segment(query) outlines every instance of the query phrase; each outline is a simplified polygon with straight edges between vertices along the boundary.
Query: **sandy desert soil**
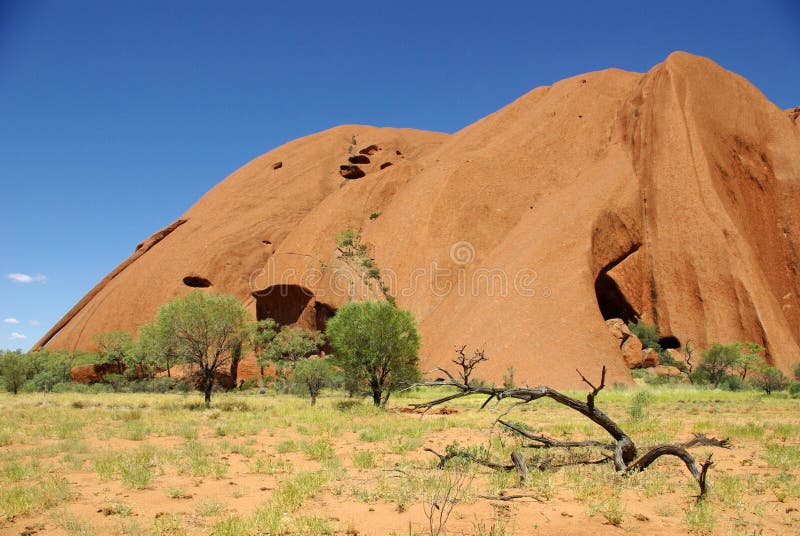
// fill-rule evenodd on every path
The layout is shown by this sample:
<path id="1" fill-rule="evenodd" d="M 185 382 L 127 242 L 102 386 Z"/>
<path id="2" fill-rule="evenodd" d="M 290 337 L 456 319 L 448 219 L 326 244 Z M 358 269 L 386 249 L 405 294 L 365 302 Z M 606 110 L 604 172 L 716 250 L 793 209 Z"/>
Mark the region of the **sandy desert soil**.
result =
<path id="1" fill-rule="evenodd" d="M 598 405 L 623 425 L 640 447 L 690 438 L 693 431 L 731 439 L 731 449 L 701 447 L 692 451 L 701 460 L 713 451 L 710 497 L 697 505 L 697 485 L 677 459 L 662 459 L 645 472 L 629 477 L 617 475 L 610 464 L 576 466 L 532 472 L 529 482 L 520 488 L 516 474 L 473 465 L 436 469 L 436 458 L 422 448 L 444 451 L 449 444 L 490 450 L 491 459 L 506 464 L 511 450 L 522 449 L 531 463 L 553 456 L 553 463 L 603 458 L 600 449 L 560 450 L 523 449 L 519 440 L 490 425 L 507 406 L 479 411 L 480 399 L 456 401 L 453 414 L 420 416 L 399 411 L 405 404 L 432 398 L 436 393 L 423 391 L 394 399 L 386 413 L 331 393 L 311 407 L 308 400 L 289 395 L 242 393 L 217 395 L 210 410 L 203 409 L 200 395 L 64 394 L 0 396 L 0 534 L 137 534 L 285 534 L 414 535 L 432 534 L 424 505 L 454 506 L 441 534 L 509 535 L 514 534 L 787 534 L 800 532 L 800 400 L 780 396 L 667 387 L 605 390 Z M 508 418 L 554 437 L 606 439 L 594 424 L 547 400 L 516 409 Z M 516 495 L 530 496 L 506 501 L 484 498 Z M 449 504 L 442 494 L 448 490 L 457 501 Z"/>

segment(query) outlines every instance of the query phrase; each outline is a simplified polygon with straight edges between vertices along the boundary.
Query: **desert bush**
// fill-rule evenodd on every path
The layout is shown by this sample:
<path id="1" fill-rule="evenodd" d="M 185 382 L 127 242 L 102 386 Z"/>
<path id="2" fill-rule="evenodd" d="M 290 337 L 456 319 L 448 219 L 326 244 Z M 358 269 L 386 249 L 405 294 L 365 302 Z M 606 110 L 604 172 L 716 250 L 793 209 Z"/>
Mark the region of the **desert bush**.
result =
<path id="1" fill-rule="evenodd" d="M 315 405 L 318 396 L 322 388 L 330 386 L 334 378 L 334 371 L 328 359 L 320 358 L 309 358 L 300 360 L 295 366 L 292 378 L 295 383 L 302 385 L 309 395 L 311 399 L 311 405 Z"/>
<path id="2" fill-rule="evenodd" d="M 642 390 L 637 392 L 632 399 L 632 403 L 629 409 L 629 415 L 632 420 L 637 421 L 644 420 L 647 416 L 647 410 L 654 400 L 654 396 L 650 392 Z"/>
<path id="3" fill-rule="evenodd" d="M 715 342 L 710 348 L 702 352 L 702 362 L 698 368 L 696 378 L 699 380 L 707 378 L 707 383 L 711 383 L 716 388 L 718 388 L 723 379 L 727 376 L 739 360 L 741 355 L 739 345 L 736 343 L 725 345 Z"/>
<path id="4" fill-rule="evenodd" d="M 2 375 L 3 382 L 6 389 L 16 395 L 26 380 L 29 367 L 22 352 L 17 350 L 5 352 L 0 356 L 0 375 Z"/>
<path id="5" fill-rule="evenodd" d="M 784 390 L 787 386 L 788 380 L 781 370 L 768 365 L 764 364 L 757 368 L 753 378 L 753 384 L 763 391 L 768 395 L 775 391 Z"/>
<path id="6" fill-rule="evenodd" d="M 375 406 L 385 407 L 390 395 L 394 390 L 417 381 L 421 374 L 418 368 L 419 337 L 413 315 L 409 312 L 398 308 L 388 302 L 367 301 L 346 303 L 328 323 L 326 332 L 334 351 L 334 361 L 348 375 L 361 379 L 369 384 Z"/>

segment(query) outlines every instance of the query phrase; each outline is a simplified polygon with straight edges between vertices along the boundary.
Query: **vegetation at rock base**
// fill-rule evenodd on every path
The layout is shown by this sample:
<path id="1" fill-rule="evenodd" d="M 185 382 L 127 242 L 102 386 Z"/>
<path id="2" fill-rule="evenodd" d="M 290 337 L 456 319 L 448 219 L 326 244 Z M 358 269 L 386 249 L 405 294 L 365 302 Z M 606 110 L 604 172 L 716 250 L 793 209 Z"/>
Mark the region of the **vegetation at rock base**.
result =
<path id="1" fill-rule="evenodd" d="M 420 341 L 413 315 L 409 312 L 398 308 L 389 302 L 366 301 L 346 303 L 327 324 L 326 334 L 334 352 L 334 361 L 347 375 L 367 384 L 371 393 L 374 405 L 384 407 L 393 391 L 411 384 L 419 379 L 418 354 Z"/>

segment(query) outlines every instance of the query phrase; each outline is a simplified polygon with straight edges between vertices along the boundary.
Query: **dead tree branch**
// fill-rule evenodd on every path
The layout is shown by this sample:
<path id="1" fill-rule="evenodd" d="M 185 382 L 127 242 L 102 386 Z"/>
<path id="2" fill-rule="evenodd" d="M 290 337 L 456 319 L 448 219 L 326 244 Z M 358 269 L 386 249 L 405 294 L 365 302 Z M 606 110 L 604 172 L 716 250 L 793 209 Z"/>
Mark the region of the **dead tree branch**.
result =
<path id="1" fill-rule="evenodd" d="M 729 449 L 731 446 L 729 438 L 724 438 L 720 439 L 713 437 L 708 437 L 703 433 L 693 433 L 693 439 L 679 444 L 681 446 L 688 449 L 697 446 L 707 446 L 724 448 Z"/>
<path id="2" fill-rule="evenodd" d="M 598 447 L 608 449 L 613 449 L 615 444 L 591 440 L 583 441 L 561 441 L 542 435 L 531 433 L 518 426 L 513 425 L 503 420 L 497 420 L 498 423 L 521 435 L 526 438 L 537 442 L 538 444 L 525 445 L 529 448 L 567 448 L 590 447 Z"/>
<path id="3" fill-rule="evenodd" d="M 700 487 L 700 498 L 705 495 L 707 488 L 707 472 L 712 464 L 711 458 L 700 466 L 686 449 L 697 445 L 729 447 L 727 438 L 721 440 L 698 434 L 685 444 L 661 445 L 653 448 L 637 459 L 637 449 L 633 441 L 615 421 L 596 407 L 596 397 L 605 388 L 606 368 L 602 368 L 599 382 L 597 386 L 578 370 L 581 380 L 591 388 L 584 403 L 547 386 L 502 389 L 490 386 L 471 385 L 469 381 L 475 366 L 487 359 L 483 351 L 475 351 L 472 357 L 466 358 L 466 346 L 456 349 L 457 357 L 452 361 L 462 369 L 456 376 L 444 369 L 438 369 L 446 378 L 418 383 L 414 387 L 453 387 L 458 392 L 430 401 L 411 406 L 416 409 L 428 410 L 436 406 L 460 398 L 475 395 L 488 397 L 481 407 L 485 407 L 491 400 L 515 399 L 517 405 L 530 403 L 543 398 L 549 398 L 583 415 L 607 432 L 615 442 L 587 441 L 561 441 L 542 435 L 534 434 L 502 420 L 506 412 L 495 421 L 507 428 L 538 444 L 528 446 L 535 448 L 559 448 L 598 447 L 613 450 L 613 456 L 587 463 L 605 463 L 613 460 L 616 470 L 626 474 L 644 470 L 661 456 L 670 455 L 681 459 Z M 442 455 L 426 448 L 440 459 L 439 467 L 443 467 L 452 457 L 461 457 L 497 470 L 510 470 L 518 467 L 519 460 L 525 461 L 521 455 L 510 465 L 504 465 L 476 457 L 468 452 L 456 451 Z M 549 467 L 551 458 L 541 464 Z"/>

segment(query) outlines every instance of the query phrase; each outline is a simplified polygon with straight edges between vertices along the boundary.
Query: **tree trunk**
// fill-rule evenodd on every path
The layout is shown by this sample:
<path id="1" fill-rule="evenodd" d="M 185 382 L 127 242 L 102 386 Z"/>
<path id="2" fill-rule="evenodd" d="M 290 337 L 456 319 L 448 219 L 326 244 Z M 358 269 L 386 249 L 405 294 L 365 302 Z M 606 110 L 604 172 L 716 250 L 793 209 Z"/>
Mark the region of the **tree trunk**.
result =
<path id="1" fill-rule="evenodd" d="M 373 402 L 376 407 L 381 407 L 381 397 L 382 391 L 377 379 L 373 377 L 370 382 L 371 391 L 372 391 Z"/>
<path id="2" fill-rule="evenodd" d="M 206 408 L 209 408 L 211 403 L 211 395 L 213 387 L 214 378 L 213 377 L 213 371 L 210 375 L 206 375 L 205 379 L 204 394 L 205 404 Z"/>

